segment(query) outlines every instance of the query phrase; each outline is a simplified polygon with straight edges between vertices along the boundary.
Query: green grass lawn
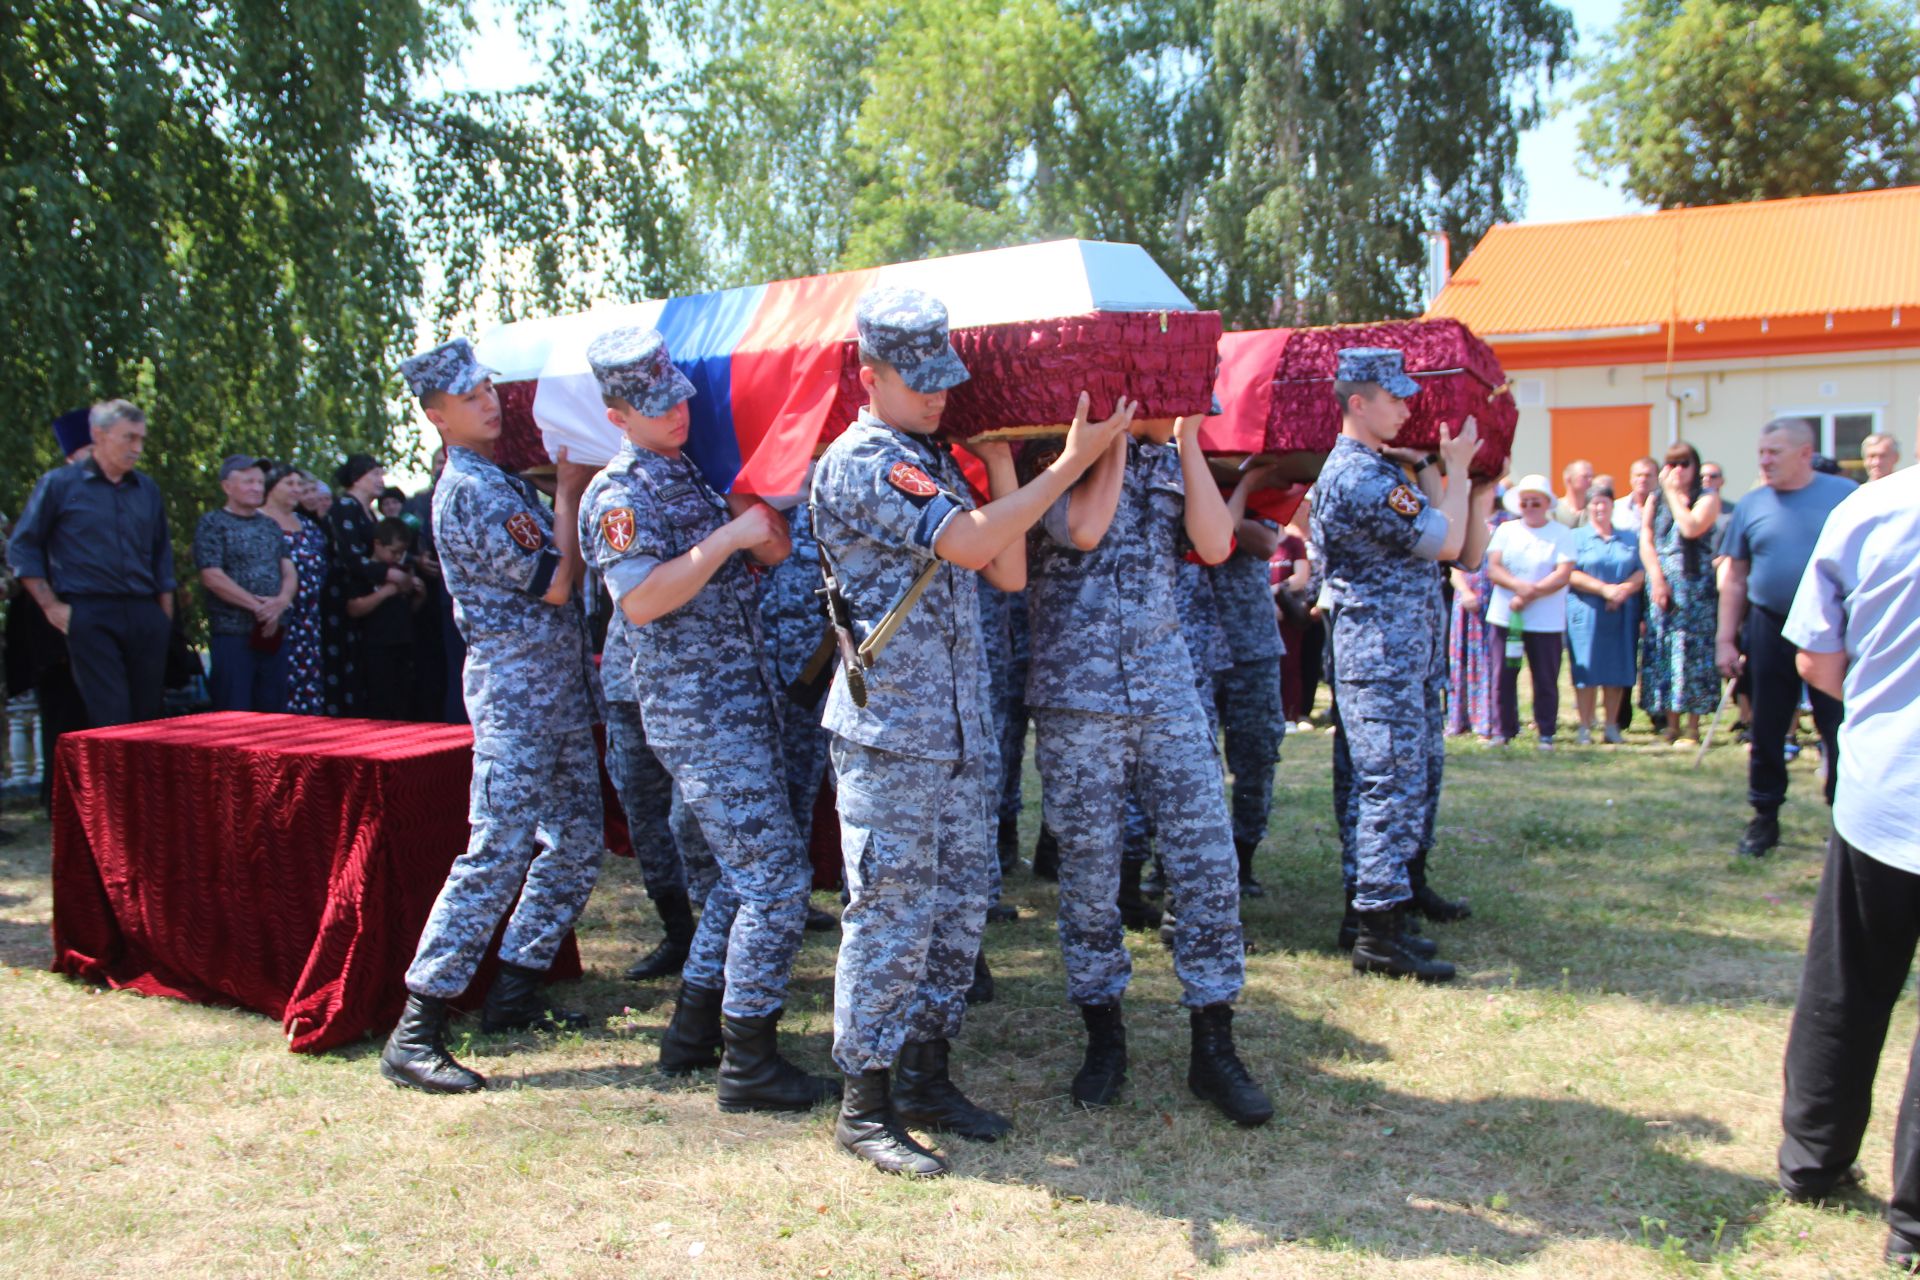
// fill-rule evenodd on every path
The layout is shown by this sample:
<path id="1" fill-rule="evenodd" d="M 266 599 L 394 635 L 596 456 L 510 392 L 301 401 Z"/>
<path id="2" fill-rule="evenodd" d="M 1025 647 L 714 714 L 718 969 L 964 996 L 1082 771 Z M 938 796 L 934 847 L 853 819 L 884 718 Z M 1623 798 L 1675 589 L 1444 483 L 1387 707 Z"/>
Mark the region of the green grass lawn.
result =
<path id="1" fill-rule="evenodd" d="M 1795 764 L 1784 847 L 1760 864 L 1729 856 L 1744 819 L 1744 754 L 1716 747 L 1703 767 L 1639 734 L 1626 749 L 1453 748 L 1433 874 L 1443 891 L 1472 896 L 1473 920 L 1434 929 L 1462 975 L 1438 989 L 1356 977 L 1330 945 L 1340 910 L 1326 733 L 1289 737 L 1260 871 L 1270 896 L 1248 904 L 1249 979 L 1237 1026 L 1243 1055 L 1275 1096 L 1276 1120 L 1253 1133 L 1234 1129 L 1185 1093 L 1186 1025 L 1165 949 L 1136 936 L 1132 1082 L 1119 1108 L 1089 1116 L 1065 1102 L 1080 1043 L 1052 929 L 1053 887 L 1020 873 L 1008 887 L 1026 917 L 988 931 L 1000 998 L 971 1015 L 955 1067 L 973 1096 L 1012 1115 L 1019 1132 L 996 1148 L 949 1142 L 956 1176 L 922 1185 L 877 1177 L 833 1147 L 828 1112 L 793 1118 L 719 1115 L 708 1078 L 672 1083 L 653 1068 L 673 988 L 632 986 L 616 975 L 658 932 L 631 861 L 612 859 L 579 935 L 589 977 L 567 993 L 597 1019 L 585 1035 L 480 1038 L 462 1022 L 460 1055 L 493 1080 L 485 1094 L 447 1099 L 399 1091 L 377 1077 L 371 1040 L 320 1058 L 287 1054 L 279 1025 L 252 1014 L 96 990 L 48 973 L 47 827 L 17 812 L 0 859 L 0 1270 L 0 1276 L 753 1276 L 808 1277 L 1456 1276 L 1817 1276 L 1874 1272 L 1892 1124 L 1914 1011 L 1897 1013 L 1866 1152 L 1867 1189 L 1824 1210 L 1787 1204 L 1773 1186 L 1781 1055 L 1826 828 L 1810 759 Z M 809 935 L 786 1025 L 792 1057 L 827 1069 L 834 936 Z"/>

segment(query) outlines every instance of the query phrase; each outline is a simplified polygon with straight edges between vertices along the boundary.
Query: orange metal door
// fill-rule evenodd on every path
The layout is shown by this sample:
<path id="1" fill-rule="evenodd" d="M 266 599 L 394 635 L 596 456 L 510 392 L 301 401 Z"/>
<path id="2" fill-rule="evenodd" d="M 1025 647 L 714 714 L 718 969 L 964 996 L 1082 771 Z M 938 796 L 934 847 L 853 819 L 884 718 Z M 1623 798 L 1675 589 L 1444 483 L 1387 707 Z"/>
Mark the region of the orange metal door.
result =
<path id="1" fill-rule="evenodd" d="M 1551 452 L 1553 473 L 1549 478 L 1558 493 L 1563 491 L 1561 476 L 1567 463 L 1584 458 L 1593 464 L 1596 474 L 1610 474 L 1615 478 L 1618 494 L 1624 494 L 1629 485 L 1630 464 L 1650 453 L 1651 404 L 1601 407 L 1557 408 L 1551 410 Z"/>

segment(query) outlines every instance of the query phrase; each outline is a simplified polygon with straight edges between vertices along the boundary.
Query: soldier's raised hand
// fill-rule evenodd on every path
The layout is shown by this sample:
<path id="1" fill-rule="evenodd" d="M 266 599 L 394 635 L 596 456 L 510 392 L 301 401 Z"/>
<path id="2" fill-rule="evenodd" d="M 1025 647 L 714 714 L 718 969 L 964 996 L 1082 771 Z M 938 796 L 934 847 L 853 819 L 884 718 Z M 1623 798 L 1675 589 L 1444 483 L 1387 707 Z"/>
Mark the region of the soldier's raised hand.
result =
<path id="1" fill-rule="evenodd" d="M 1139 402 L 1120 397 L 1111 416 L 1097 424 L 1088 422 L 1090 395 L 1083 391 L 1079 397 L 1075 415 L 1062 452 L 1062 459 L 1081 472 L 1096 462 L 1114 441 L 1128 434 Z"/>
<path id="2" fill-rule="evenodd" d="M 764 502 L 756 502 L 749 506 L 725 526 L 735 543 L 735 550 L 751 552 L 776 547 L 783 543 L 787 534 L 785 518 Z"/>
<path id="3" fill-rule="evenodd" d="M 1438 449 L 1446 473 L 1450 476 L 1465 475 L 1480 442 L 1476 419 L 1470 415 L 1462 424 L 1458 434 L 1451 434 L 1444 423 L 1440 425 L 1440 439 Z"/>

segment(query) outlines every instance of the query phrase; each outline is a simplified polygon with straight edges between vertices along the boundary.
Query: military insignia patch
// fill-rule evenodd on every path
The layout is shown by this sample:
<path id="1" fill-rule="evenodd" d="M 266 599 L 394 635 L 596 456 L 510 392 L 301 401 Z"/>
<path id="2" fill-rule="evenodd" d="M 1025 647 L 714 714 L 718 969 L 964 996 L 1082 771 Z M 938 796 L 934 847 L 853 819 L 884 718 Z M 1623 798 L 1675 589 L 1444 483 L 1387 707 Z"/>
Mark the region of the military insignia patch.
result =
<path id="1" fill-rule="evenodd" d="M 632 545 L 635 533 L 635 517 L 632 507 L 619 507 L 604 512 L 600 520 L 600 532 L 610 548 L 616 552 L 624 552 Z"/>
<path id="2" fill-rule="evenodd" d="M 1402 484 L 1395 487 L 1387 496 L 1387 503 L 1392 510 L 1401 515 L 1410 518 L 1418 515 L 1421 509 L 1420 499 L 1409 486 Z"/>
<path id="3" fill-rule="evenodd" d="M 517 544 L 530 551 L 540 550 L 545 544 L 545 538 L 537 520 L 529 513 L 520 511 L 503 522 L 505 529 Z"/>
<path id="4" fill-rule="evenodd" d="M 939 490 L 937 484 L 919 467 L 907 462 L 896 462 L 890 470 L 887 479 L 892 486 L 911 497 L 923 499 L 933 497 Z"/>

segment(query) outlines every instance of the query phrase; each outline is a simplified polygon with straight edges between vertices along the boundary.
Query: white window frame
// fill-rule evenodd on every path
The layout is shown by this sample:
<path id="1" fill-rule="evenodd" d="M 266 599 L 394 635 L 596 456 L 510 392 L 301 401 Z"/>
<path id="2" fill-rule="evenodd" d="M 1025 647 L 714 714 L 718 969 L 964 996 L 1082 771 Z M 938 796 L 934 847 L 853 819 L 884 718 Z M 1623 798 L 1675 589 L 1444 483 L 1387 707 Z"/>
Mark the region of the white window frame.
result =
<path id="1" fill-rule="evenodd" d="M 1886 409 L 1886 404 L 1842 404 L 1831 405 L 1776 408 L 1772 416 L 1776 418 L 1786 417 L 1807 419 L 1817 423 L 1819 439 L 1818 451 L 1844 464 L 1848 460 L 1838 458 L 1835 452 L 1834 419 L 1839 416 L 1869 415 L 1874 423 L 1870 434 L 1882 434 Z"/>

